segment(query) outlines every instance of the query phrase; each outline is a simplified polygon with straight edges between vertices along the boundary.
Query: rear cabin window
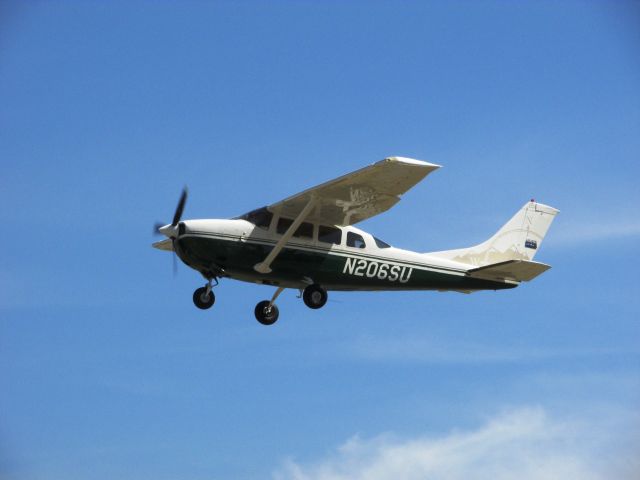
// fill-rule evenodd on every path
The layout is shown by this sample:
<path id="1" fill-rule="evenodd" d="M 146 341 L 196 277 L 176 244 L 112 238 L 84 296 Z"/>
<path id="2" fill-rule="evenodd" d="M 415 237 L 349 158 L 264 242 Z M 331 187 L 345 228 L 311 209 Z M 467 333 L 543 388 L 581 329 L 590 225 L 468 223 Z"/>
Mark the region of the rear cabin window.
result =
<path id="1" fill-rule="evenodd" d="M 258 227 L 268 230 L 272 219 L 274 215 L 264 207 L 259 209 L 249 212 L 237 218 L 245 220 L 250 222 Z"/>
<path id="2" fill-rule="evenodd" d="M 390 248 L 391 246 L 385 242 L 373 236 L 376 246 L 381 249 L 386 248 Z"/>
<path id="3" fill-rule="evenodd" d="M 357 248 L 365 248 L 366 245 L 362 236 L 356 233 L 352 232 L 348 232 L 347 235 L 347 246 Z"/>
<path id="4" fill-rule="evenodd" d="M 318 240 L 321 242 L 335 244 L 341 244 L 341 230 L 337 228 L 320 225 L 318 232 Z"/>
<path id="5" fill-rule="evenodd" d="M 293 236 L 298 238 L 313 239 L 313 225 L 310 223 L 304 222 L 300 224 L 300 225 L 294 233 Z M 276 230 L 278 234 L 284 234 L 293 223 L 293 220 L 284 218 L 279 218 Z"/>

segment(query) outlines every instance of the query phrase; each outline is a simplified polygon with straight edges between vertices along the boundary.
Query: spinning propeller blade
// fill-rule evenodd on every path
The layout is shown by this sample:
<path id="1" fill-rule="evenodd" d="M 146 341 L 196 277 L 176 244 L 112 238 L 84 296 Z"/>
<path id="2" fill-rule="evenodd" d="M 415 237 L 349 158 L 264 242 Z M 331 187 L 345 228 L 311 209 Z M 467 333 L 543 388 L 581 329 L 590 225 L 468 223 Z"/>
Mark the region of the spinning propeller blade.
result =
<path id="1" fill-rule="evenodd" d="M 166 224 L 162 223 L 163 222 L 155 222 L 153 228 L 153 234 L 157 236 L 158 235 L 160 235 L 160 233 L 159 229 Z"/>
<path id="2" fill-rule="evenodd" d="M 186 185 L 182 191 L 178 204 L 174 213 L 173 219 L 171 225 L 172 227 L 176 227 L 180 221 L 183 213 L 187 198 L 188 192 Z M 161 229 L 165 224 L 161 222 L 154 222 L 153 233 L 156 234 L 164 233 L 165 235 L 170 236 L 166 232 L 162 232 Z"/>
<path id="3" fill-rule="evenodd" d="M 183 190 L 176 209 L 171 225 L 175 227 L 180 220 L 186 203 L 188 191 L 186 185 Z"/>
<path id="4" fill-rule="evenodd" d="M 173 266 L 173 275 L 174 279 L 176 277 L 178 272 L 177 255 L 174 250 L 174 252 L 172 252 Z M 174 244 L 175 246 L 175 242 L 174 240 Z"/>

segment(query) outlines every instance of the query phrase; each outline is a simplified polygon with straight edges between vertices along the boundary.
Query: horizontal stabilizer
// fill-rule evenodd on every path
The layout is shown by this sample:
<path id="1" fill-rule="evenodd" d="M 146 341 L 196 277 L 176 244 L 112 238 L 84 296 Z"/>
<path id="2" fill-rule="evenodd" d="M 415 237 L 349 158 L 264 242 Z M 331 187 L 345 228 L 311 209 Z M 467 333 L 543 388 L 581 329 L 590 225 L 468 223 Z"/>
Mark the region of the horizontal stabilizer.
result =
<path id="1" fill-rule="evenodd" d="M 161 250 L 168 251 L 173 251 L 173 244 L 171 239 L 164 239 L 166 240 L 159 241 L 152 244 L 153 247 Z"/>
<path id="2" fill-rule="evenodd" d="M 467 272 L 471 277 L 487 279 L 508 280 L 520 282 L 523 281 L 529 281 L 551 268 L 551 266 L 543 263 L 523 260 L 510 260 L 502 262 L 496 263 L 472 269 Z"/>

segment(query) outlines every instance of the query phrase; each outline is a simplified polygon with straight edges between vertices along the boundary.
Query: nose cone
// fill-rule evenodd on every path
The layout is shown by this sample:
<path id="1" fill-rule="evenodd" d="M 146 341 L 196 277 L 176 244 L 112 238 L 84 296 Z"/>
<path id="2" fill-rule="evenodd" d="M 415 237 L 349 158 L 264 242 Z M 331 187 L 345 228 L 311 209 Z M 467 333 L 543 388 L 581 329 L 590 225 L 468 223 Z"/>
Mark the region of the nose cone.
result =
<path id="1" fill-rule="evenodd" d="M 162 234 L 170 238 L 177 236 L 177 228 L 174 226 L 170 224 L 164 226 L 159 228 L 158 231 Z"/>
<path id="2" fill-rule="evenodd" d="M 182 235 L 188 231 L 187 227 L 185 222 L 180 222 L 176 225 L 169 224 L 162 227 L 158 228 L 158 232 L 170 238 L 176 238 Z"/>

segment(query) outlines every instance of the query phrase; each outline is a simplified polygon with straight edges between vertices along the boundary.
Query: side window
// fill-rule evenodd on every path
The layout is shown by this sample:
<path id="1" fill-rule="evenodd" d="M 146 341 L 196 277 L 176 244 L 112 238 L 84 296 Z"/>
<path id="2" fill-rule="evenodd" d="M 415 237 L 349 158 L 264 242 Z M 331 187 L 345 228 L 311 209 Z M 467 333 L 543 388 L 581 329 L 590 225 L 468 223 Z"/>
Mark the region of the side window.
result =
<path id="1" fill-rule="evenodd" d="M 296 237 L 304 238 L 309 239 L 313 239 L 313 224 L 304 222 L 300 224 L 300 225 L 296 231 L 293 236 Z"/>
<path id="2" fill-rule="evenodd" d="M 357 248 L 365 248 L 366 245 L 362 236 L 356 233 L 352 232 L 348 232 L 347 235 L 347 246 Z"/>
<path id="3" fill-rule="evenodd" d="M 291 225 L 293 222 L 292 220 L 280 217 L 277 224 L 277 228 L 276 230 L 278 234 L 284 234 Z"/>
<path id="4" fill-rule="evenodd" d="M 295 237 L 313 239 L 313 224 L 304 222 L 303 221 L 293 235 Z M 284 234 L 293 223 L 293 220 L 288 219 L 280 217 L 278 221 L 276 230 L 278 234 Z"/>
<path id="5" fill-rule="evenodd" d="M 390 248 L 391 246 L 385 242 L 375 237 L 374 236 L 374 240 L 375 242 L 377 247 L 381 249 L 386 248 Z"/>
<path id="6" fill-rule="evenodd" d="M 318 240 L 325 243 L 340 244 L 341 242 L 341 230 L 337 228 L 320 225 L 318 232 Z"/>

